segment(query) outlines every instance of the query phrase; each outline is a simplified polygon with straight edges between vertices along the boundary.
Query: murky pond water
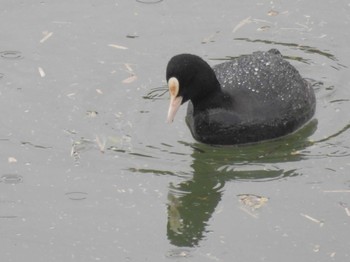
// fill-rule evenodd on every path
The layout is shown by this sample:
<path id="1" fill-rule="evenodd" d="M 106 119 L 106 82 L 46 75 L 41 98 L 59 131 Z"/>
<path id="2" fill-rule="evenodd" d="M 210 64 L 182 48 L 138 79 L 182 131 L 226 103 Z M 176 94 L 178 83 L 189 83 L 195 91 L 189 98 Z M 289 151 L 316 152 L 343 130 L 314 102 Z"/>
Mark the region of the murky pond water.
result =
<path id="1" fill-rule="evenodd" d="M 30 1 L 3 1 L 0 12 L 0 105 L 2 113 L 0 128 L 0 239 L 1 261 L 228 261 L 348 261 L 350 254 L 350 136 L 349 132 L 350 88 L 350 54 L 348 50 L 350 14 L 350 1 L 167 1 L 117 1 Z M 317 98 L 317 110 L 314 119 L 298 132 L 280 139 L 253 145 L 229 147 L 216 147 L 200 144 L 193 139 L 184 121 L 185 107 L 180 110 L 174 124 L 165 124 L 168 102 L 164 79 L 166 63 L 174 54 L 185 52 L 198 54 L 212 64 L 258 50 L 266 50 L 276 47 L 313 85 Z"/>

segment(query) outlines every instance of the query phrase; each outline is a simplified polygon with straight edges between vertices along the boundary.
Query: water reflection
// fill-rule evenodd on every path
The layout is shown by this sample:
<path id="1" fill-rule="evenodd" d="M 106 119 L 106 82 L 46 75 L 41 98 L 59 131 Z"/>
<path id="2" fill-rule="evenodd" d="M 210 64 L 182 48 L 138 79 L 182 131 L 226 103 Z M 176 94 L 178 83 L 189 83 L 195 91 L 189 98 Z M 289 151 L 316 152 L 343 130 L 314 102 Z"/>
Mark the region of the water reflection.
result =
<path id="1" fill-rule="evenodd" d="M 176 185 L 170 183 L 168 197 L 168 212 L 167 235 L 170 242 L 174 245 L 180 247 L 192 247 L 198 245 L 200 241 L 204 238 L 207 232 L 206 226 L 214 211 L 221 199 L 225 183 L 232 180 L 263 181 L 292 176 L 301 175 L 296 169 L 286 170 L 280 167 L 279 163 L 286 162 L 298 161 L 307 157 L 307 148 L 314 143 L 307 138 L 313 134 L 317 127 L 317 121 L 313 120 L 307 125 L 296 133 L 283 138 L 254 145 L 227 147 L 215 147 L 202 144 L 185 144 L 193 148 L 192 159 L 193 177 Z"/>
<path id="2" fill-rule="evenodd" d="M 177 185 L 170 184 L 168 198 L 169 202 L 168 207 L 168 219 L 167 230 L 168 238 L 173 245 L 180 246 L 185 246 L 189 247 L 197 245 L 201 239 L 205 236 L 207 222 L 210 218 L 221 198 L 224 184 L 222 183 L 208 172 L 204 172 L 201 174 L 197 173 L 191 180 L 183 182 Z"/>

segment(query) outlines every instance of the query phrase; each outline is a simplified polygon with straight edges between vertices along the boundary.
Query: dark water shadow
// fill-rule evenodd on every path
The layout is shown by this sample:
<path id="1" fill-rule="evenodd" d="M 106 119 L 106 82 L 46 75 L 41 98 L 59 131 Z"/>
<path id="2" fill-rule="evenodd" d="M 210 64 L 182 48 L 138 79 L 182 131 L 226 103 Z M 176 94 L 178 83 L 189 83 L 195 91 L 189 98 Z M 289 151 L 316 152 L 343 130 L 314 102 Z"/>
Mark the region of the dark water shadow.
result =
<path id="1" fill-rule="evenodd" d="M 281 167 L 280 163 L 299 161 L 307 157 L 308 149 L 313 143 L 307 139 L 313 134 L 317 127 L 317 120 L 313 120 L 300 130 L 295 133 L 283 138 L 252 145 L 224 147 L 215 147 L 197 143 L 195 144 L 185 144 L 193 149 L 192 158 L 193 177 L 178 184 L 170 184 L 168 196 L 168 213 L 167 236 L 171 244 L 180 247 L 190 247 L 197 246 L 207 233 L 206 227 L 214 211 L 222 197 L 224 187 L 226 182 L 235 181 L 250 181 L 261 182 L 279 179 L 287 177 L 303 175 L 295 169 L 286 170 Z"/>

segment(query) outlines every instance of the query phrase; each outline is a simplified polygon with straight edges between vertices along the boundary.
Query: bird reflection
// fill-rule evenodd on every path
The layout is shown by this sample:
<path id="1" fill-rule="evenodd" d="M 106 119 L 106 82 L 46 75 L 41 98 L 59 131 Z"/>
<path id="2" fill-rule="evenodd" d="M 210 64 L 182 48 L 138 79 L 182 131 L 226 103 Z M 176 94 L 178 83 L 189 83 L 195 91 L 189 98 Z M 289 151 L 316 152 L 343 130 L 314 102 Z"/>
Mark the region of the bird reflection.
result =
<path id="1" fill-rule="evenodd" d="M 220 182 L 207 176 L 198 176 L 192 180 L 184 182 L 176 186 L 172 185 L 170 187 L 168 198 L 169 203 L 168 206 L 168 237 L 175 246 L 195 246 L 203 237 L 205 235 L 207 222 L 210 218 L 220 200 L 221 200 L 223 184 L 218 184 Z"/>
<path id="2" fill-rule="evenodd" d="M 292 169 L 286 170 L 280 167 L 282 162 L 293 162 L 306 158 L 305 149 L 313 143 L 307 139 L 314 133 L 317 127 L 317 121 L 314 120 L 297 132 L 289 136 L 276 140 L 248 146 L 226 147 L 213 147 L 201 144 L 187 144 L 193 148 L 192 158 L 193 156 L 193 177 L 176 185 L 171 183 L 169 187 L 168 200 L 168 212 L 167 235 L 170 243 L 178 247 L 193 247 L 198 245 L 208 232 L 207 226 L 210 219 L 222 197 L 225 183 L 232 180 L 263 181 L 293 176 L 300 175 L 296 169 Z"/>

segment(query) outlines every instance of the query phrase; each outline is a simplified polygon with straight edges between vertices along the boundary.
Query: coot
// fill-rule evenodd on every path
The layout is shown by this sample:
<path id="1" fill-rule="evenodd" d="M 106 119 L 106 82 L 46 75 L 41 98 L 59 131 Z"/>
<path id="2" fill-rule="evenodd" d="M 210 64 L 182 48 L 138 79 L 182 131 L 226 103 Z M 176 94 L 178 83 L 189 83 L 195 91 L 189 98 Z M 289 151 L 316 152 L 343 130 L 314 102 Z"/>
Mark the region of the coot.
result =
<path id="1" fill-rule="evenodd" d="M 168 122 L 172 122 L 180 105 L 189 100 L 186 121 L 194 138 L 201 142 L 210 144 L 227 145 L 250 143 L 276 138 L 290 133 L 296 130 L 308 121 L 313 115 L 315 111 L 315 95 L 311 86 L 303 79 L 295 68 L 283 58 L 280 52 L 274 48 L 266 52 L 255 52 L 217 65 L 212 68 L 200 57 L 190 54 L 180 54 L 175 56 L 169 61 L 166 71 L 166 77 L 170 94 L 170 104 L 168 114 Z"/>

